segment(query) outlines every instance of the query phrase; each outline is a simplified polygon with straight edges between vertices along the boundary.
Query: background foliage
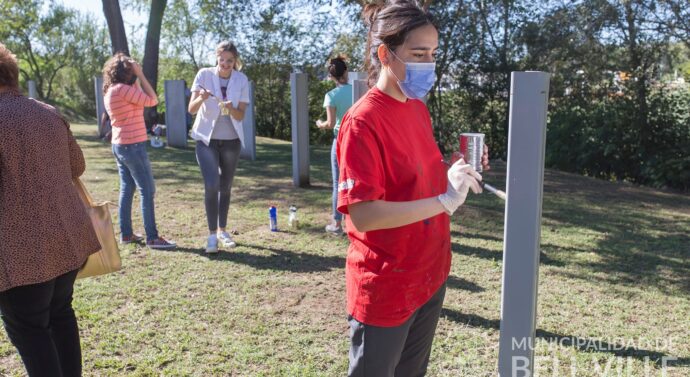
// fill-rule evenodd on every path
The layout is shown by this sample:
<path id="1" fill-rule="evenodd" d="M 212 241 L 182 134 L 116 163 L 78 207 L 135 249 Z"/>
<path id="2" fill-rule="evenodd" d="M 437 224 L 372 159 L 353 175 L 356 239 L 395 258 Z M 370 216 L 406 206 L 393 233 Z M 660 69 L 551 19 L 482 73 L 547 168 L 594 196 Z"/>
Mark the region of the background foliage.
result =
<path id="1" fill-rule="evenodd" d="M 428 100 L 440 149 L 446 154 L 456 149 L 458 134 L 469 131 L 486 133 L 493 158 L 506 158 L 510 72 L 518 70 L 543 70 L 551 73 L 547 160 L 548 166 L 611 180 L 619 179 L 655 186 L 689 190 L 690 89 L 683 79 L 690 80 L 690 17 L 686 0 L 536 0 L 432 0 L 429 7 L 436 17 L 440 35 L 436 85 Z M 255 84 L 256 122 L 259 135 L 282 139 L 290 139 L 290 72 L 307 72 L 310 79 L 311 142 L 329 144 L 332 134 L 316 129 L 312 121 L 324 116 L 323 95 L 334 85 L 326 80 L 326 61 L 339 52 L 349 56 L 351 70 L 361 71 L 366 32 L 359 16 L 364 1 L 288 0 L 168 0 L 165 10 L 161 35 L 158 87 L 161 103 L 157 111 L 164 111 L 163 84 L 166 79 L 184 79 L 190 84 L 199 68 L 213 64 L 213 48 L 220 39 L 235 40 L 245 63 L 244 71 Z M 1 0 L 0 39 L 20 57 L 22 86 L 29 78 L 36 80 L 40 98 L 56 105 L 72 118 L 93 118 L 94 99 L 92 77 L 98 74 L 110 51 L 106 26 L 93 15 L 83 14 L 53 2 Z M 144 40 L 136 26 L 129 31 L 130 49 L 134 57 L 142 58 Z M 151 0 L 122 0 L 123 7 L 146 13 L 151 9 Z"/>

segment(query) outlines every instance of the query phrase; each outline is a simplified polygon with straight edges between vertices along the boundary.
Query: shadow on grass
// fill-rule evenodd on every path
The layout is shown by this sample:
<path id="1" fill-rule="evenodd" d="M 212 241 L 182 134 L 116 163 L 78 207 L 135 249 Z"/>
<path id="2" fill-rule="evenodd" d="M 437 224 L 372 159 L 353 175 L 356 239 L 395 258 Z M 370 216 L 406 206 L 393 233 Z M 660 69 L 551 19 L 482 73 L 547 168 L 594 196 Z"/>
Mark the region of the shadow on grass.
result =
<path id="1" fill-rule="evenodd" d="M 338 269 L 343 269 L 345 265 L 345 258 L 332 256 L 324 256 L 256 245 L 246 243 L 242 243 L 240 248 L 249 248 L 264 254 L 259 255 L 232 249 L 228 251 L 222 251 L 216 254 L 205 254 L 204 249 L 188 248 L 178 247 L 174 252 L 184 252 L 196 254 L 204 256 L 211 260 L 232 262 L 249 266 L 255 269 L 285 271 L 297 273 L 322 272 L 326 272 Z"/>
<path id="2" fill-rule="evenodd" d="M 683 196 L 676 192 L 655 190 L 623 183 L 615 183 L 547 169 L 544 178 L 544 196 L 542 216 L 542 232 L 562 232 L 570 229 L 595 235 L 590 247 L 586 249 L 551 242 L 542 244 L 541 264 L 564 267 L 580 272 L 570 276 L 590 281 L 593 273 L 599 278 L 611 284 L 654 287 L 662 291 L 680 290 L 690 293 L 690 229 L 687 216 L 690 212 L 690 196 Z M 500 204 L 483 195 L 476 195 L 461 209 L 466 230 L 462 232 L 453 232 L 453 237 L 502 242 L 503 217 L 492 213 L 501 211 Z M 495 163 L 491 171 L 485 174 L 486 181 L 495 182 L 498 187 L 503 187 L 506 180 L 505 163 Z M 501 256 L 490 251 L 456 246 L 453 251 L 492 260 L 500 260 Z M 592 252 L 597 254 L 598 259 L 569 258 L 572 253 Z"/>
<path id="3" fill-rule="evenodd" d="M 674 357 L 662 352 L 642 349 L 619 344 L 612 344 L 596 339 L 585 338 L 569 335 L 559 334 L 539 329 L 536 329 L 536 337 L 550 343 L 574 348 L 584 352 L 596 352 L 610 354 L 619 357 L 631 357 L 643 361 L 647 358 L 658 366 L 662 366 L 662 358 L 666 357 L 668 366 L 675 367 L 687 366 L 690 365 L 690 357 Z M 466 314 L 453 309 L 443 308 L 441 314 L 442 317 L 459 324 L 477 328 L 489 329 L 499 331 L 500 329 L 500 320 L 489 319 L 473 314 Z"/>
<path id="4" fill-rule="evenodd" d="M 690 232 L 686 217 L 680 215 L 690 213 L 690 196 L 683 196 L 673 192 L 654 190 L 623 183 L 614 183 L 546 169 L 544 179 L 543 223 L 546 231 L 561 231 L 573 228 L 597 235 L 590 250 L 551 243 L 542 245 L 541 264 L 566 267 L 577 272 L 570 276 L 590 281 L 594 272 L 598 278 L 612 284 L 655 287 L 663 291 L 678 290 L 690 292 Z M 291 143 L 260 139 L 257 145 L 257 161 L 240 161 L 237 176 L 245 180 L 235 191 L 236 199 L 249 202 L 266 200 L 277 197 L 291 197 L 298 206 L 319 204 L 326 207 L 330 198 L 323 197 L 323 192 L 330 189 L 330 145 L 311 146 L 311 181 L 315 186 L 296 189 L 291 184 L 292 168 Z M 461 210 L 461 216 L 454 218 L 454 223 L 466 224 L 467 232 L 453 232 L 452 237 L 466 237 L 501 242 L 504 203 L 489 195 L 475 195 Z M 185 149 L 170 148 L 158 149 L 149 148 L 150 157 L 155 166 L 154 171 L 155 178 L 168 184 L 185 183 L 203 185 L 196 160 L 192 141 Z M 489 260 L 501 260 L 502 252 L 456 245 L 452 245 L 454 252 L 478 257 Z M 486 180 L 504 189 L 506 178 L 505 163 L 492 163 L 493 169 L 484 174 Z M 111 147 L 91 134 L 78 134 L 82 147 L 103 149 Z M 593 259 L 569 258 L 568 256 L 582 251 L 595 252 L 599 258 Z M 104 171 L 117 174 L 114 162 Z"/>
<path id="5" fill-rule="evenodd" d="M 545 219 L 567 226 L 584 228 L 602 235 L 591 250 L 574 249 L 563 246 L 550 245 L 551 251 L 568 253 L 590 251 L 595 253 L 600 257 L 593 261 L 579 262 L 579 270 L 583 270 L 582 279 L 591 280 L 591 272 L 598 272 L 607 281 L 614 284 L 651 285 L 663 291 L 678 289 L 690 292 L 690 238 L 687 232 L 687 224 L 682 224 L 683 220 L 670 217 L 655 211 L 640 210 L 641 203 L 629 201 L 608 206 L 602 203 L 589 204 L 581 198 L 558 202 L 558 206 L 545 209 Z M 682 208 L 682 201 L 675 206 Z"/>
<path id="6" fill-rule="evenodd" d="M 581 279 L 591 280 L 591 272 L 601 272 L 606 281 L 615 284 L 640 285 L 651 285 L 663 290 L 675 288 L 690 292 L 690 243 L 687 219 L 680 214 L 690 214 L 690 197 L 623 183 L 614 183 L 556 171 L 549 171 L 545 174 L 543 220 L 555 229 L 560 226 L 584 228 L 602 235 L 590 251 L 598 254 L 600 259 L 579 264 L 583 271 Z M 563 246 L 552 248 L 558 252 L 580 252 Z M 659 274 L 662 269 L 671 273 Z"/>
<path id="7" fill-rule="evenodd" d="M 474 232 L 470 233 L 461 233 L 456 231 L 452 231 L 450 236 L 457 238 L 467 238 L 476 239 L 493 242 L 498 242 L 503 243 L 503 238 L 501 237 L 494 236 L 484 233 L 478 233 Z"/>
<path id="8" fill-rule="evenodd" d="M 446 283 L 449 288 L 464 290 L 476 293 L 485 291 L 484 288 L 468 280 L 451 275 L 449 275 Z"/>
<path id="9" fill-rule="evenodd" d="M 476 257 L 483 259 L 495 261 L 502 261 L 503 253 L 502 251 L 496 251 L 484 248 L 464 245 L 457 243 L 452 243 L 451 248 L 452 251 L 460 255 L 464 255 Z M 563 267 L 567 264 L 560 260 L 551 257 L 542 251 L 540 254 L 540 264 L 558 267 Z"/>

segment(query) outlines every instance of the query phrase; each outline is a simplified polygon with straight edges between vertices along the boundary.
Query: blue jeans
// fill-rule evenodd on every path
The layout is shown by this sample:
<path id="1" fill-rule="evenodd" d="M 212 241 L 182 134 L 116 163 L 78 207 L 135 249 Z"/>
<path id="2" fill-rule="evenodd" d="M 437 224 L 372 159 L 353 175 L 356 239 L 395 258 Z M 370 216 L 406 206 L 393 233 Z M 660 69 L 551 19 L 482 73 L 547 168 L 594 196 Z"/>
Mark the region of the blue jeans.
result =
<path id="1" fill-rule="evenodd" d="M 333 183 L 332 202 L 332 207 L 333 219 L 336 221 L 342 221 L 342 214 L 337 211 L 338 188 L 339 172 L 339 168 L 337 160 L 336 152 L 337 138 L 334 138 L 332 145 L 331 152 L 331 163 Z"/>
<path id="2" fill-rule="evenodd" d="M 135 189 L 139 187 L 142 214 L 147 241 L 158 239 L 158 234 L 155 221 L 154 206 L 155 183 L 153 177 L 152 171 L 146 148 L 147 142 L 142 142 L 134 144 L 124 145 L 112 144 L 112 150 L 118 166 L 120 179 L 119 216 L 120 228 L 122 237 L 127 237 L 133 235 L 131 215 L 132 203 Z"/>

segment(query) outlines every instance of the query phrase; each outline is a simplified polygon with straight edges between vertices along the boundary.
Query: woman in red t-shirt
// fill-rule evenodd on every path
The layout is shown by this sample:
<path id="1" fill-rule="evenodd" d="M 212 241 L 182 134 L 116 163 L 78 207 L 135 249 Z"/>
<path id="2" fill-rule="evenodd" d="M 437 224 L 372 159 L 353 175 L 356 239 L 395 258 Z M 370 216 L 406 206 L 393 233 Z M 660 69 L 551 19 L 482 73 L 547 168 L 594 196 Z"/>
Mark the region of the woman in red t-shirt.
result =
<path id="1" fill-rule="evenodd" d="M 435 330 L 441 311 L 451 259 L 450 242 L 450 215 L 464 202 L 469 190 L 479 194 L 481 176 L 462 160 L 447 168 L 434 139 L 429 111 L 421 100 L 435 83 L 435 53 L 438 46 L 438 34 L 431 15 L 414 1 L 399 0 L 364 7 L 364 18 L 369 27 L 366 56 L 371 90 L 346 113 L 338 138 L 337 155 L 340 168 L 338 210 L 348 215 L 348 235 L 351 241 L 346 262 L 347 307 L 351 331 L 349 376 L 417 376 L 425 374 Z M 488 168 L 488 155 L 485 150 L 482 163 Z"/>

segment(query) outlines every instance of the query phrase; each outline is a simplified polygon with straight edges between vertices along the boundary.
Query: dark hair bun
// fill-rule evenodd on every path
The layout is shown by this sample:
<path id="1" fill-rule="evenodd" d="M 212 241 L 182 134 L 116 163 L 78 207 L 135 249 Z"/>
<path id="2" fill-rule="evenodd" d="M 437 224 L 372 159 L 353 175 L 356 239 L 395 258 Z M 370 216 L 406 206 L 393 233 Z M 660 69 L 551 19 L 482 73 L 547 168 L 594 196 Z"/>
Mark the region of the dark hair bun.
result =
<path id="1" fill-rule="evenodd" d="M 329 74 L 336 79 L 339 80 L 342 78 L 347 71 L 346 57 L 342 55 L 339 55 L 334 58 L 330 59 L 328 69 Z"/>

